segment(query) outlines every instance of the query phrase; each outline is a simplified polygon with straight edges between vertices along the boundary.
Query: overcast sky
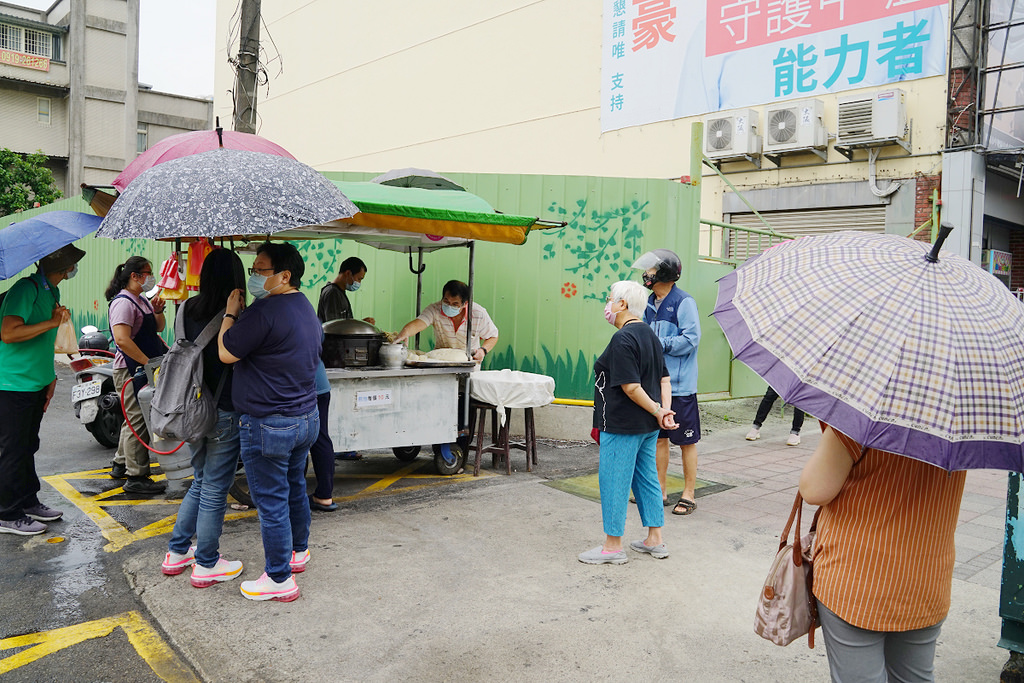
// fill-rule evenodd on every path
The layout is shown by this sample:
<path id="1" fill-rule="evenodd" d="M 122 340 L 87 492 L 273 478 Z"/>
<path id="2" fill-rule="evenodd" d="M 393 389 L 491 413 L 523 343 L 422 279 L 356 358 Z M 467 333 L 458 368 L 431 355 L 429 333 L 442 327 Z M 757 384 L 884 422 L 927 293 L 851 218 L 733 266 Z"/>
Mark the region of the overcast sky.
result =
<path id="1" fill-rule="evenodd" d="M 226 55 L 223 49 L 215 55 L 215 0 L 140 0 L 140 38 L 139 81 L 160 91 L 193 96 L 213 96 L 213 73 L 216 60 L 225 61 Z M 13 4 L 45 10 L 53 4 L 53 0 L 7 0 Z"/>

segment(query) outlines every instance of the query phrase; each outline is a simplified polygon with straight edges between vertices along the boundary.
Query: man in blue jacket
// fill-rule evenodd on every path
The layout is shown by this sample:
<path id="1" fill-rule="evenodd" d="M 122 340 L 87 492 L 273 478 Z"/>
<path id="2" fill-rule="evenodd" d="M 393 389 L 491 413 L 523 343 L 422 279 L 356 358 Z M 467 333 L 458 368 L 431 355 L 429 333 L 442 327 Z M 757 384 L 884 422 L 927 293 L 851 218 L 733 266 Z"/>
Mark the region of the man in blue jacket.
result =
<path id="1" fill-rule="evenodd" d="M 696 509 L 695 494 L 697 463 L 697 443 L 700 439 L 701 432 L 697 398 L 697 353 L 701 334 L 697 307 L 694 298 L 674 284 L 681 276 L 682 265 L 678 256 L 668 249 L 658 249 L 643 254 L 631 267 L 643 271 L 643 285 L 653 291 L 649 298 L 644 320 L 650 324 L 662 343 L 665 362 L 669 372 L 672 386 L 672 406 L 679 429 L 672 431 L 662 431 L 657 442 L 656 458 L 658 474 L 665 503 L 668 504 L 666 482 L 670 443 L 678 445 L 681 449 L 685 484 L 681 497 L 672 510 L 673 514 L 688 515 Z"/>

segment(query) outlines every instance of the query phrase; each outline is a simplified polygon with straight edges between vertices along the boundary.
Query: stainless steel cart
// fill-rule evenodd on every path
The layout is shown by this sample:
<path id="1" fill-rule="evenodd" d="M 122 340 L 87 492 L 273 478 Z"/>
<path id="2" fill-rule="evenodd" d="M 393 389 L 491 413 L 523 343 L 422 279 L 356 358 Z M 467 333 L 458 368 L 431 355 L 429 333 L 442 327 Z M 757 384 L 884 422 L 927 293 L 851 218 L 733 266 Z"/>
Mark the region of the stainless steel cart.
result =
<path id="1" fill-rule="evenodd" d="M 337 451 L 390 448 L 401 461 L 415 460 L 423 444 L 433 448 L 435 464 L 440 475 L 456 474 L 464 466 L 465 454 L 458 445 L 458 401 L 460 382 L 475 370 L 475 364 L 457 366 L 386 368 L 368 368 L 328 369 L 327 374 L 331 387 L 331 403 L 328 431 Z"/>

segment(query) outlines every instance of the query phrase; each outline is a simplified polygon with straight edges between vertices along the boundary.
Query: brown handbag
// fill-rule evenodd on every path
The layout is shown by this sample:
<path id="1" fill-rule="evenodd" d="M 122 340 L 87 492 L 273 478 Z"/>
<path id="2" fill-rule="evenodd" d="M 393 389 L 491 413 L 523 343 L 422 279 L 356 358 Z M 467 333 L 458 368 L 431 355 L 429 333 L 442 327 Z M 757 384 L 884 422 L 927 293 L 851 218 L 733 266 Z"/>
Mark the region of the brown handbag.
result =
<path id="1" fill-rule="evenodd" d="M 816 527 L 819 510 L 815 514 L 809 533 L 801 538 L 800 532 L 803 497 L 798 492 L 780 541 L 779 549 L 763 586 L 756 611 L 754 630 L 760 636 L 778 645 L 785 646 L 806 634 L 810 648 L 814 648 L 814 631 L 819 625 L 816 602 L 813 593 L 813 553 Z M 796 525 L 792 544 L 787 539 L 795 517 Z"/>

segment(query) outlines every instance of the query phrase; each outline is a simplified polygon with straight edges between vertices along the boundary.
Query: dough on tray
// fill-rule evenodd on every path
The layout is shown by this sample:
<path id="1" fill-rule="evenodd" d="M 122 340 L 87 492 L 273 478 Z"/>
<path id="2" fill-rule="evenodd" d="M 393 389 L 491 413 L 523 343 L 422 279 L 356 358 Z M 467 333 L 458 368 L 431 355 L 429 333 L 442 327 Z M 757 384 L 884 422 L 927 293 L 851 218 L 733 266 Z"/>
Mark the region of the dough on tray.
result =
<path id="1" fill-rule="evenodd" d="M 429 352 L 426 356 L 430 359 L 449 362 L 467 362 L 467 356 L 464 350 L 447 348 L 435 349 Z"/>

